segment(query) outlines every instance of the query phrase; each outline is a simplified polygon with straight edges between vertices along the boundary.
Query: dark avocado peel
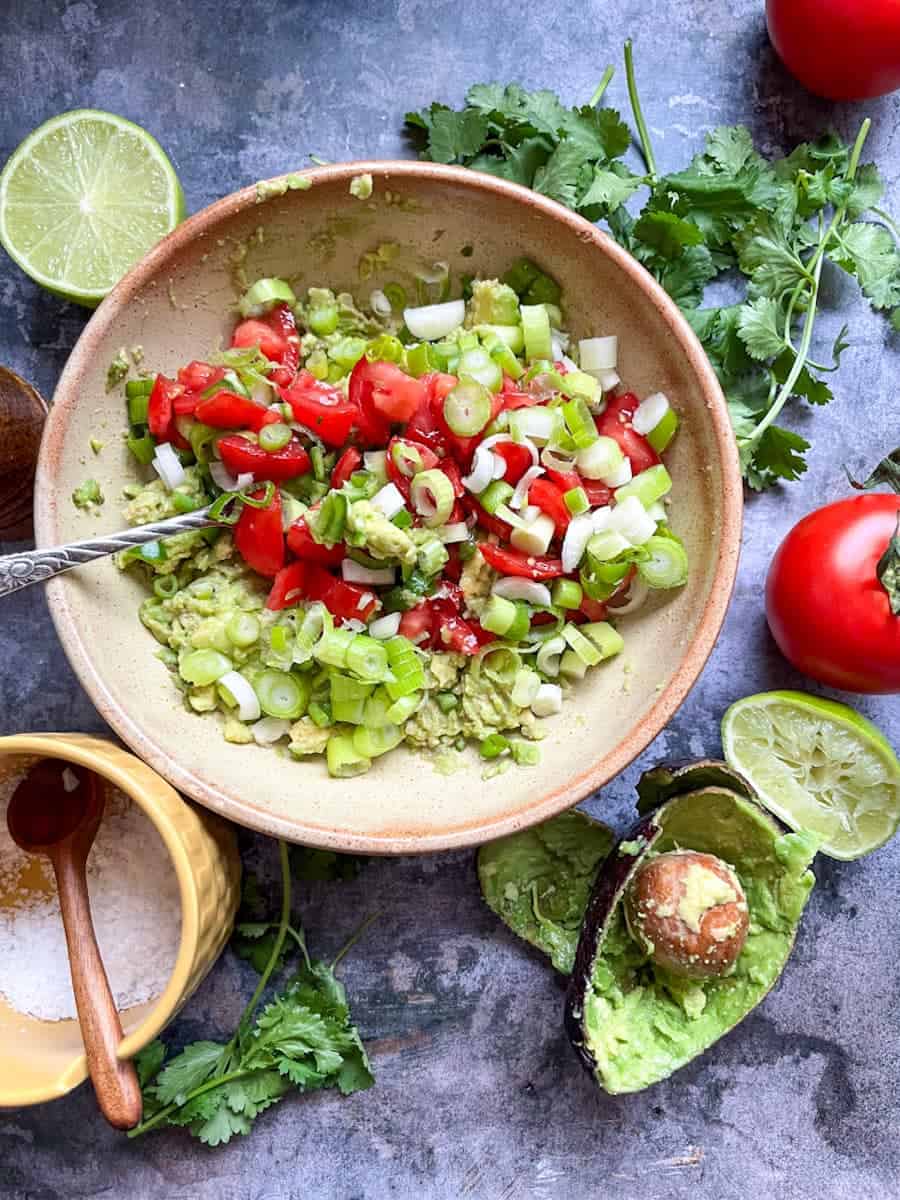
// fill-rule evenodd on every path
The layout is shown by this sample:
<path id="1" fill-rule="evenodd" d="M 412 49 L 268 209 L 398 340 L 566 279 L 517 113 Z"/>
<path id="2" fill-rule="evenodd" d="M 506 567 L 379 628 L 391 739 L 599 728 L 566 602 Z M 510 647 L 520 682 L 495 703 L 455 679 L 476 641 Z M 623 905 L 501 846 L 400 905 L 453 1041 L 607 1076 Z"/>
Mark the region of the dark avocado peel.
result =
<path id="1" fill-rule="evenodd" d="M 808 868 L 818 845 L 812 834 L 791 832 L 755 802 L 748 784 L 723 764 L 704 762 L 692 767 L 659 769 L 644 776 L 639 787 L 643 816 L 600 870 L 586 913 L 567 996 L 565 1019 L 567 1032 L 582 1062 L 603 1089 L 613 1094 L 637 1091 L 663 1079 L 708 1048 L 743 1019 L 775 985 L 791 952 L 800 918 L 815 880 Z M 749 909 L 749 933 L 732 973 L 701 981 L 681 979 L 660 968 L 627 932 L 623 901 L 633 877 L 647 857 L 686 848 L 715 856 L 733 868 L 743 888 Z"/>

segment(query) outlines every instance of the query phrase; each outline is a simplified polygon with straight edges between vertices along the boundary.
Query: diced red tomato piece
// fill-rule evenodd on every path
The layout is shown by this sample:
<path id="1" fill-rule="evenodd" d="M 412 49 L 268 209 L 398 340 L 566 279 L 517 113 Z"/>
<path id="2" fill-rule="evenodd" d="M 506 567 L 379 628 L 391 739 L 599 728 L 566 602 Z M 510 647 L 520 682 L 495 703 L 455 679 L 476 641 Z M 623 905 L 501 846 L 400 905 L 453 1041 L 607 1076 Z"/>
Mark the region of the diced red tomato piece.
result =
<path id="1" fill-rule="evenodd" d="M 562 537 L 565 533 L 571 520 L 571 515 L 565 503 L 562 490 L 552 482 L 543 478 L 538 478 L 531 484 L 528 494 L 528 503 L 538 507 L 553 520 L 557 536 Z"/>
<path id="2" fill-rule="evenodd" d="M 458 544 L 451 544 L 446 547 L 448 554 L 448 560 L 444 566 L 443 571 L 443 576 L 445 580 L 449 580 L 458 584 L 460 578 L 463 564 L 459 556 L 459 549 Z"/>
<path id="3" fill-rule="evenodd" d="M 546 477 L 560 488 L 563 493 L 583 485 L 584 482 L 576 471 L 563 472 L 547 468 Z"/>
<path id="4" fill-rule="evenodd" d="M 268 325 L 282 341 L 283 347 L 276 360 L 282 364 L 282 369 L 288 371 L 293 375 L 299 366 L 300 352 L 300 339 L 293 311 L 285 302 L 274 306 L 263 319 L 264 323 Z"/>
<path id="5" fill-rule="evenodd" d="M 602 621 L 606 620 L 607 614 L 607 608 L 605 603 L 594 600 L 584 593 L 580 606 L 581 613 L 591 621 Z"/>
<path id="6" fill-rule="evenodd" d="M 270 414 L 268 409 L 249 398 L 228 390 L 220 390 L 198 403 L 193 413 L 199 421 L 216 428 L 236 429 L 245 428 L 257 431 L 265 424 L 270 423 L 272 419 L 279 420 L 277 414 Z"/>
<path id="7" fill-rule="evenodd" d="M 173 405 L 175 398 L 184 392 L 184 386 L 158 373 L 148 400 L 148 428 L 151 435 L 158 441 L 171 441 L 174 430 L 173 421 L 174 410 Z"/>
<path id="8" fill-rule="evenodd" d="M 506 482 L 514 486 L 532 464 L 532 458 L 531 453 L 527 447 L 514 442 L 503 442 L 494 444 L 491 451 L 506 461 L 506 468 L 503 478 Z"/>
<path id="9" fill-rule="evenodd" d="M 417 411 L 426 392 L 426 386 L 422 381 L 405 373 L 396 364 L 384 361 L 370 362 L 364 357 L 354 366 L 349 385 L 350 399 L 357 403 L 362 414 L 375 424 L 379 422 L 393 423 L 408 422 Z"/>
<path id="10" fill-rule="evenodd" d="M 275 577 L 273 585 L 266 602 L 267 609 L 274 611 L 279 611 L 287 607 L 295 606 L 304 596 L 306 565 L 302 562 L 297 561 L 289 564 L 281 569 Z"/>
<path id="11" fill-rule="evenodd" d="M 200 398 L 199 392 L 193 391 L 185 391 L 173 398 L 173 413 L 177 416 L 193 415 Z"/>
<path id="12" fill-rule="evenodd" d="M 276 489 L 269 505 L 264 510 L 245 505 L 234 528 L 234 542 L 238 551 L 251 568 L 266 577 L 274 578 L 284 565 L 285 553 L 285 544 L 282 526 L 282 507 L 280 495 Z M 261 498 L 263 493 L 259 491 L 256 498 Z"/>
<path id="13" fill-rule="evenodd" d="M 308 371 L 304 370 L 299 372 L 290 387 L 281 391 L 282 398 L 290 405 L 296 421 L 307 427 L 328 446 L 335 447 L 343 446 L 357 417 L 358 407 L 345 397 L 339 388 L 319 381 Z"/>
<path id="14" fill-rule="evenodd" d="M 362 456 L 359 450 L 354 447 L 348 447 L 337 461 L 331 475 L 331 487 L 338 490 L 362 464 Z"/>
<path id="15" fill-rule="evenodd" d="M 263 318 L 245 320 L 238 324 L 233 333 L 231 345 L 240 348 L 258 346 L 262 354 L 272 362 L 281 364 L 280 370 L 272 373 L 272 380 L 284 387 L 289 384 L 299 364 L 300 351 L 299 344 L 300 340 L 293 313 L 286 304 L 277 305 Z"/>
<path id="16" fill-rule="evenodd" d="M 528 555 L 519 551 L 482 542 L 479 548 L 486 561 L 502 574 L 537 580 L 547 580 L 564 575 L 561 559 L 544 556 Z"/>
<path id="17" fill-rule="evenodd" d="M 279 362 L 285 350 L 284 340 L 270 325 L 260 319 L 249 319 L 241 322 L 237 325 L 232 335 L 231 346 L 237 348 L 245 348 L 257 346 L 265 357 L 271 361 Z"/>
<path id="18" fill-rule="evenodd" d="M 268 452 L 241 435 L 230 435 L 220 439 L 218 443 L 219 454 L 224 464 L 234 476 L 249 472 L 258 480 L 286 481 L 304 474 L 309 471 L 311 464 L 310 457 L 299 441 L 295 437 L 279 452 Z"/>
<path id="19" fill-rule="evenodd" d="M 456 462 L 451 459 L 446 459 L 440 462 L 440 468 L 449 479 L 453 487 L 454 492 L 454 496 L 458 499 L 465 495 L 466 491 L 462 482 L 460 470 Z"/>
<path id="20" fill-rule="evenodd" d="M 308 599 L 321 601 L 333 616 L 342 620 L 352 619 L 366 621 L 372 616 L 378 605 L 377 599 L 372 591 L 359 585 L 348 583 L 332 575 L 322 566 L 309 562 L 306 572 L 306 590 Z"/>
<path id="21" fill-rule="evenodd" d="M 339 566 L 346 554 L 346 548 L 343 542 L 330 546 L 316 542 L 308 528 L 305 518 L 301 517 L 289 529 L 287 535 L 288 548 L 298 559 L 326 566 Z"/>
<path id="22" fill-rule="evenodd" d="M 613 438 L 630 461 L 635 475 L 662 461 L 645 438 L 633 430 L 631 420 L 639 404 L 638 398 L 629 392 L 609 398 L 605 411 L 595 419 L 599 435 Z"/>
<path id="23" fill-rule="evenodd" d="M 439 465 L 441 461 L 436 453 L 426 444 L 411 438 L 402 438 L 394 437 L 389 440 L 386 448 L 387 456 L 386 461 L 388 478 L 398 486 L 405 498 L 409 497 L 411 478 L 403 473 L 395 461 L 394 448 L 398 446 L 401 450 L 405 447 L 418 453 L 421 460 L 423 470 L 431 469 Z"/>
<path id="24" fill-rule="evenodd" d="M 431 607 L 427 602 L 422 602 L 413 608 L 406 611 L 402 614 L 398 632 L 415 644 L 424 644 L 430 640 L 433 626 L 433 615 Z"/>
<path id="25" fill-rule="evenodd" d="M 223 379 L 225 375 L 225 368 L 194 360 L 184 367 L 180 368 L 177 374 L 178 382 L 182 384 L 187 391 L 201 392 L 215 383 Z"/>
<path id="26" fill-rule="evenodd" d="M 584 490 L 587 496 L 589 502 L 592 507 L 607 506 L 610 502 L 612 497 L 613 491 L 609 486 L 597 480 L 581 479 L 580 485 Z"/>
<path id="27" fill-rule="evenodd" d="M 446 650 L 467 655 L 473 655 L 477 653 L 481 644 L 472 626 L 460 616 L 440 614 L 433 640 L 435 644 Z"/>

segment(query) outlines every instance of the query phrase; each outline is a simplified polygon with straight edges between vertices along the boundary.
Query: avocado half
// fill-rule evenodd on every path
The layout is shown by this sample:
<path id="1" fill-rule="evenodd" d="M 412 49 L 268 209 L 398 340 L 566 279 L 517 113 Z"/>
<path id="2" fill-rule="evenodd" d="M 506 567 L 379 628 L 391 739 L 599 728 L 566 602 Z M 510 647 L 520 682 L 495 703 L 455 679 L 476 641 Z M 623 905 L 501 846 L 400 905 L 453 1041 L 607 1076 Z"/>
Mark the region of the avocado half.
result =
<path id="1" fill-rule="evenodd" d="M 575 809 L 537 826 L 480 847 L 477 858 L 477 868 L 482 894 L 487 904 L 513 932 L 548 955 L 558 971 L 568 975 L 573 966 L 583 918 L 600 863 L 608 856 L 615 843 L 615 836 L 607 826 Z"/>
<path id="2" fill-rule="evenodd" d="M 601 1088 L 612 1094 L 635 1092 L 667 1077 L 708 1048 L 743 1019 L 761 1001 L 777 981 L 792 949 L 798 924 L 815 879 L 808 869 L 817 849 L 814 836 L 790 831 L 755 801 L 749 783 L 723 763 L 706 761 L 690 765 L 658 768 L 644 775 L 638 787 L 642 817 L 604 862 L 587 905 L 568 990 L 565 1014 L 566 1030 L 579 1058 Z M 736 871 L 748 899 L 750 926 L 746 944 L 731 975 L 700 982 L 679 979 L 658 968 L 628 933 L 621 901 L 637 869 L 648 856 L 676 849 L 691 849 L 718 856 Z"/>

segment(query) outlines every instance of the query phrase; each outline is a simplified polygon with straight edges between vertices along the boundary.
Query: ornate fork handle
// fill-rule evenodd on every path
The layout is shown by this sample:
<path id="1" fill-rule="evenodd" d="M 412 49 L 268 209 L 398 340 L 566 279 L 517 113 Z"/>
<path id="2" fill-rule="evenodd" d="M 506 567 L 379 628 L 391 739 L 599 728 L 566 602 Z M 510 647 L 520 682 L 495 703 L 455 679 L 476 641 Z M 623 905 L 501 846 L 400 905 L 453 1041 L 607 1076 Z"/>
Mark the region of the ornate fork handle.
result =
<path id="1" fill-rule="evenodd" d="M 135 527 L 118 533 L 80 541 L 59 547 L 42 549 L 0 557 L 0 596 L 9 594 L 84 564 L 129 548 L 169 537 L 181 533 L 218 525 L 218 520 L 210 518 L 208 507 L 158 522 Z"/>

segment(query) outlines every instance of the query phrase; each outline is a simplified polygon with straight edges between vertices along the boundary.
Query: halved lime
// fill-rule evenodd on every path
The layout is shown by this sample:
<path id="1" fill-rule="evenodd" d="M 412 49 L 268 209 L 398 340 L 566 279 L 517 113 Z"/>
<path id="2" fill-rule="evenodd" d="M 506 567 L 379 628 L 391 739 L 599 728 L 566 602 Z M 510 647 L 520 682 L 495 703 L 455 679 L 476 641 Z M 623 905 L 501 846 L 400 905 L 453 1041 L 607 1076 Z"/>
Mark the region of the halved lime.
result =
<path id="1" fill-rule="evenodd" d="M 792 828 L 809 830 L 820 836 L 822 852 L 838 860 L 856 859 L 882 846 L 900 826 L 900 761 L 879 730 L 848 706 L 799 692 L 778 691 L 749 696 L 730 706 L 722 720 L 722 737 L 726 760 L 749 780 L 766 806 Z"/>
<path id="2" fill-rule="evenodd" d="M 15 149 L 0 175 L 0 243 L 21 268 L 41 286 L 76 303 L 94 307 L 137 260 L 179 223 L 185 213 L 182 189 L 170 161 L 154 138 L 140 127 L 116 115 L 97 110 L 81 109 L 60 114 L 38 127 Z"/>

